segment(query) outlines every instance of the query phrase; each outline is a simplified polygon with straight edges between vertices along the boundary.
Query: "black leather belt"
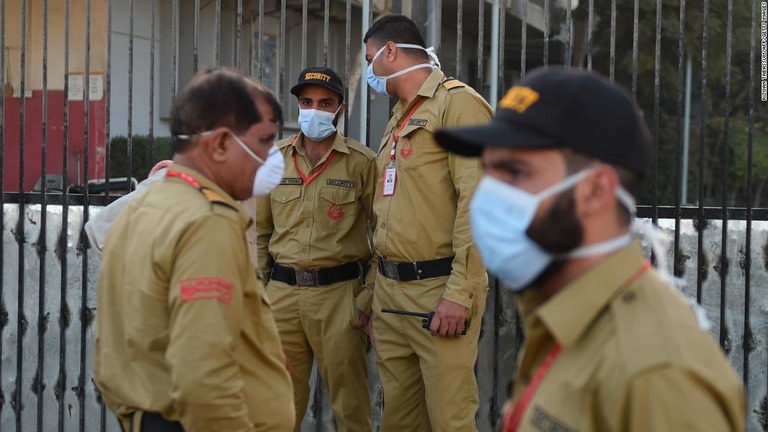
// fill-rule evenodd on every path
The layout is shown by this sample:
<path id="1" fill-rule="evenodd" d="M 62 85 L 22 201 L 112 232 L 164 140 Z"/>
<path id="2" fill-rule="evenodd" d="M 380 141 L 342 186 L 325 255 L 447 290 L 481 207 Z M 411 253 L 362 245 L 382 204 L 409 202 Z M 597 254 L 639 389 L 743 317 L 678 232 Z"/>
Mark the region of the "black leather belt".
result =
<path id="1" fill-rule="evenodd" d="M 379 272 L 384 276 L 390 279 L 404 282 L 444 276 L 450 275 L 452 268 L 452 264 L 454 257 L 448 257 L 433 260 L 414 262 L 392 262 L 379 258 L 378 262 Z"/>
<path id="2" fill-rule="evenodd" d="M 275 263 L 272 268 L 270 278 L 293 286 L 304 287 L 314 287 L 333 284 L 357 278 L 360 274 L 360 267 L 358 263 L 352 262 L 333 267 L 301 270 L 288 267 Z"/>
<path id="3" fill-rule="evenodd" d="M 131 417 L 130 426 L 130 432 L 134 432 L 136 430 L 143 432 L 185 432 L 180 422 L 175 422 L 169 421 L 162 417 L 160 414 L 151 412 L 142 412 L 140 413 L 136 413 Z M 136 420 L 137 414 L 140 414 L 140 423 L 137 430 L 134 424 L 135 419 Z"/>

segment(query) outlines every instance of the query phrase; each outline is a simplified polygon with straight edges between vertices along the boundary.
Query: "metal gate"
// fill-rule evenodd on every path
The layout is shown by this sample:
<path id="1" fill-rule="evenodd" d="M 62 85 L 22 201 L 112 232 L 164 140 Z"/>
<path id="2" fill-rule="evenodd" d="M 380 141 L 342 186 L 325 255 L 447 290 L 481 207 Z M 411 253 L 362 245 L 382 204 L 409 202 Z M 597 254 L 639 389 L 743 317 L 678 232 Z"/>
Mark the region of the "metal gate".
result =
<path id="1" fill-rule="evenodd" d="M 0 281 L 0 431 L 116 431 L 117 423 L 101 402 L 91 378 L 91 350 L 98 313 L 95 309 L 95 284 L 99 264 L 81 233 L 86 219 L 144 177 L 155 161 L 170 157 L 168 115 L 176 90 L 197 70 L 210 65 L 232 65 L 250 73 L 278 94 L 286 112 L 285 134 L 297 130 L 297 104 L 288 91 L 303 67 L 322 64 L 334 68 L 348 83 L 343 131 L 362 142 L 377 143 L 389 115 L 390 101 L 367 90 L 362 36 L 375 18 L 386 13 L 405 13 L 420 25 L 429 44 L 435 46 L 446 74 L 459 78 L 481 92 L 494 106 L 506 88 L 534 67 L 559 64 L 596 70 L 627 86 L 636 96 L 655 139 L 652 174 L 640 196 L 640 217 L 660 227 L 669 241 L 667 254 L 675 275 L 687 283 L 683 290 L 705 307 L 714 323 L 712 331 L 742 377 L 748 394 L 748 431 L 768 430 L 768 109 L 768 3 L 753 0 L 233 0 L 0 0 L 0 80 L 4 84 L 0 105 L 0 227 L 2 231 Z M 480 431 L 494 431 L 522 339 L 511 295 L 493 282 L 483 322 L 477 370 L 481 402 L 477 420 Z M 304 431 L 336 430 L 325 390 L 314 379 L 312 400 L 303 424 Z M 376 377 L 373 353 L 369 353 L 374 424 L 378 424 L 381 390 Z"/>

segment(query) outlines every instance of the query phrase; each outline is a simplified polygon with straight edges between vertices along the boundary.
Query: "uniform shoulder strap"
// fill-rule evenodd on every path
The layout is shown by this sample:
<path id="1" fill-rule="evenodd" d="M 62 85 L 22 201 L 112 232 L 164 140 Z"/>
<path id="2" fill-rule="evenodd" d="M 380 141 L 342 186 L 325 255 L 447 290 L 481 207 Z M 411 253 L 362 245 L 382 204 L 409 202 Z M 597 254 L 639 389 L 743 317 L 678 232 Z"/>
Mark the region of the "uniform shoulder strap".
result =
<path id="1" fill-rule="evenodd" d="M 450 91 L 451 90 L 459 88 L 463 88 L 467 85 L 461 81 L 457 79 L 452 77 L 449 77 L 445 79 L 442 82 L 443 87 Z"/>
<path id="2" fill-rule="evenodd" d="M 207 188 L 203 187 L 199 189 L 205 197 L 210 203 L 215 204 L 221 204 L 232 209 L 237 210 L 231 203 L 224 199 L 221 195 L 214 191 Z"/>

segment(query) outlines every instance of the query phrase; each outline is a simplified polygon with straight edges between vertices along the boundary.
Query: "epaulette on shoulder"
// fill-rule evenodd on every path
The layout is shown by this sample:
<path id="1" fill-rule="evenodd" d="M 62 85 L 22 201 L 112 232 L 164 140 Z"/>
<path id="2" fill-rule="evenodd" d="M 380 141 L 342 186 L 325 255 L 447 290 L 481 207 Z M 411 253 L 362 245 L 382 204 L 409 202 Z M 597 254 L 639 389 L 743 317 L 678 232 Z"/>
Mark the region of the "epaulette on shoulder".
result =
<path id="1" fill-rule="evenodd" d="M 214 191 L 210 189 L 205 188 L 201 188 L 200 190 L 209 202 L 219 204 L 221 204 L 234 209 L 237 210 L 231 203 L 224 199 L 221 195 Z"/>
<path id="2" fill-rule="evenodd" d="M 291 145 L 295 141 L 296 137 L 296 135 L 292 135 L 292 136 L 284 138 L 276 143 L 276 146 L 281 149 L 282 149 Z"/>
<path id="3" fill-rule="evenodd" d="M 376 153 L 371 149 L 358 141 L 350 138 L 345 137 L 344 139 L 346 144 L 348 148 L 364 155 L 368 160 L 372 160 L 376 158 Z"/>
<path id="4" fill-rule="evenodd" d="M 448 78 L 442 81 L 442 83 L 443 87 L 450 91 L 451 90 L 459 88 L 463 88 L 467 87 L 467 85 L 461 81 L 455 78 Z"/>

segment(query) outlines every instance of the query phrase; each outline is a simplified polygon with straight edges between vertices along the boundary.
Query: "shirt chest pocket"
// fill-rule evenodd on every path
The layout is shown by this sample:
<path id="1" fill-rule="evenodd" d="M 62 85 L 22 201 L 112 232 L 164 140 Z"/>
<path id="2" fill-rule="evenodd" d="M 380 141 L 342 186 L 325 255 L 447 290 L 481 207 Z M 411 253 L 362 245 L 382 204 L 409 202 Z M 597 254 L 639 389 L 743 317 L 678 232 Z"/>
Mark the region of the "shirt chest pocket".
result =
<path id="1" fill-rule="evenodd" d="M 325 228 L 336 230 L 348 230 L 355 222 L 359 213 L 359 205 L 356 190 L 352 188 L 329 186 L 331 187 L 323 187 L 320 191 L 320 199 L 317 204 L 316 208 L 315 221 Z"/>
<path id="2" fill-rule="evenodd" d="M 285 230 L 290 228 L 294 224 L 300 213 L 301 209 L 301 202 L 302 190 L 301 186 L 279 186 L 271 195 L 273 219 L 276 230 Z"/>
<path id="3" fill-rule="evenodd" d="M 429 122 L 425 125 L 414 126 L 410 125 L 403 129 L 396 150 L 396 156 L 398 168 L 405 171 L 422 169 L 428 166 L 432 163 L 446 157 L 446 153 L 434 143 L 433 132 L 433 122 Z"/>

